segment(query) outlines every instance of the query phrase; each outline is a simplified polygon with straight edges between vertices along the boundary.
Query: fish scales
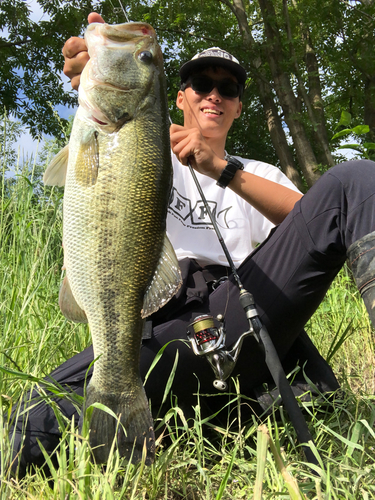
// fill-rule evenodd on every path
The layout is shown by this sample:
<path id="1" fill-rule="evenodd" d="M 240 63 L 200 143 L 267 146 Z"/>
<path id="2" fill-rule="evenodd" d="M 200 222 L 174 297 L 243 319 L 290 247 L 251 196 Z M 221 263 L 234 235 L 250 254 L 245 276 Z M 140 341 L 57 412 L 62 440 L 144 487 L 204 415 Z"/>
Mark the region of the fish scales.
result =
<path id="1" fill-rule="evenodd" d="M 68 317 L 75 320 L 75 307 L 81 311 L 76 317 L 86 316 L 90 327 L 96 360 L 92 378 L 87 389 L 85 409 L 94 403 L 101 403 L 117 415 L 126 432 L 117 432 L 118 423 L 112 416 L 97 408 L 93 409 L 90 425 L 90 440 L 97 462 L 106 462 L 114 438 L 120 454 L 136 462 L 141 459 L 144 445 L 147 451 L 146 463 L 152 463 L 154 456 L 154 437 L 152 420 L 139 372 L 139 358 L 144 316 L 148 315 L 169 300 L 179 288 L 181 279 L 176 258 L 165 234 L 165 222 L 172 175 L 169 144 L 166 96 L 161 56 L 152 28 L 147 24 L 134 23 L 115 26 L 99 25 L 94 28 L 107 41 L 106 36 L 111 40 L 116 39 L 117 50 L 120 39 L 133 46 L 132 60 L 129 56 L 129 46 L 124 56 L 119 52 L 114 56 L 96 48 L 90 53 L 92 68 L 80 89 L 80 106 L 76 115 L 69 145 L 69 159 L 66 175 L 63 214 L 64 263 L 72 297 Z M 52 183 L 57 159 L 45 173 L 45 183 Z M 96 89 L 92 73 L 100 74 L 101 82 Z M 122 70 L 121 79 L 115 72 Z"/>
<path id="2" fill-rule="evenodd" d="M 167 202 L 162 189 L 169 189 L 170 175 L 163 174 L 163 153 L 155 154 L 155 144 L 147 143 L 151 120 L 147 119 L 143 128 L 139 123 L 129 123 L 115 135 L 121 145 L 111 155 L 101 154 L 101 149 L 112 149 L 108 143 L 112 138 L 105 138 L 99 145 L 99 155 L 103 156 L 96 185 L 88 189 L 94 191 L 94 196 L 76 183 L 72 172 L 72 187 L 64 201 L 64 230 L 65 265 L 74 296 L 81 297 L 79 304 L 87 314 L 95 349 L 98 342 L 94 334 L 95 330 L 117 327 L 120 342 L 131 316 L 140 320 L 144 292 L 150 280 L 161 252 L 165 227 L 165 213 Z M 94 379 L 98 378 L 107 357 L 109 367 L 113 362 L 113 340 L 108 338 L 108 350 L 100 349 L 103 353 L 95 368 Z M 118 376 L 127 376 L 125 372 L 113 375 L 113 370 L 104 373 L 109 387 L 118 384 Z M 84 239 L 90 250 L 82 253 L 77 259 L 76 243 Z M 123 364 L 122 371 L 128 371 L 127 365 Z M 71 181 L 68 173 L 67 184 Z M 76 199 L 81 200 L 77 206 Z"/>

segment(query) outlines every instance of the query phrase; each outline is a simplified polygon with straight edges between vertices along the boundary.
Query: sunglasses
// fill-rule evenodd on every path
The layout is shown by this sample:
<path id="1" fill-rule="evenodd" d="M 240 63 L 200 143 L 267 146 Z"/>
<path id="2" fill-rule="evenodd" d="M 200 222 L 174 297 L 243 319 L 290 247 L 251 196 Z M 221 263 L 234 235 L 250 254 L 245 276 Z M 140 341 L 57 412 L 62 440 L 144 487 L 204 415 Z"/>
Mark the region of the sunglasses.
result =
<path id="1" fill-rule="evenodd" d="M 220 95 L 224 98 L 233 98 L 240 97 L 242 92 L 242 86 L 231 79 L 215 80 L 208 76 L 202 75 L 196 75 L 189 78 L 186 82 L 181 85 L 181 90 L 185 90 L 189 85 L 195 93 L 203 94 L 207 94 L 211 92 L 216 87 Z"/>

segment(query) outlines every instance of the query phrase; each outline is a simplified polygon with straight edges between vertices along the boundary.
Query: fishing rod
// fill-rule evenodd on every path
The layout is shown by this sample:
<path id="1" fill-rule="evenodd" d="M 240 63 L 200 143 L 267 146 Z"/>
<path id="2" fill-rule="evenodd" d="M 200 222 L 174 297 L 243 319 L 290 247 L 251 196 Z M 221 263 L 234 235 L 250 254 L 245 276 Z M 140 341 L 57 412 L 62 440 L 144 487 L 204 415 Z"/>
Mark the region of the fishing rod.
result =
<path id="1" fill-rule="evenodd" d="M 309 441 L 313 442 L 312 436 L 286 376 L 279 357 L 270 336 L 257 311 L 253 295 L 245 289 L 241 281 L 229 251 L 222 236 L 194 170 L 188 160 L 188 167 L 227 260 L 232 273 L 240 292 L 239 300 L 249 324 L 249 329 L 243 333 L 231 348 L 227 349 L 225 343 L 226 335 L 223 316 L 219 315 L 217 319 L 220 323 L 220 327 L 216 329 L 212 315 L 199 316 L 190 326 L 193 331 L 188 330 L 187 335 L 194 353 L 199 356 L 205 356 L 212 368 L 216 377 L 213 384 L 216 389 L 223 391 L 227 389 L 226 381 L 232 373 L 239 356 L 244 339 L 252 334 L 264 350 L 266 364 L 276 385 L 279 389 L 281 397 L 308 461 L 314 464 L 319 464 L 311 449 L 307 444 Z M 130 22 L 121 0 L 117 0 L 128 23 Z M 169 120 L 172 125 L 171 116 Z"/>
<path id="2" fill-rule="evenodd" d="M 286 376 L 279 357 L 267 329 L 261 320 L 257 311 L 253 295 L 244 288 L 230 254 L 195 173 L 189 160 L 188 167 L 214 229 L 228 262 L 234 278 L 239 288 L 240 294 L 239 300 L 249 323 L 249 330 L 242 334 L 233 346 L 227 349 L 225 343 L 224 317 L 220 315 L 216 318 L 220 323 L 220 327 L 216 329 L 212 315 L 201 315 L 188 327 L 192 327 L 192 331 L 188 331 L 188 337 L 194 353 L 199 356 L 205 356 L 212 368 L 216 377 L 213 383 L 215 388 L 222 391 L 227 389 L 226 379 L 231 375 L 239 356 L 243 341 L 248 335 L 253 335 L 264 350 L 266 364 L 276 385 L 279 389 L 281 397 L 305 454 L 306 458 L 310 463 L 318 465 L 318 461 L 308 444 L 309 441 L 313 442 L 312 436 Z"/>
<path id="3" fill-rule="evenodd" d="M 222 236 L 190 161 L 188 161 L 188 167 L 227 260 L 232 273 L 240 292 L 239 300 L 249 324 L 249 329 L 241 335 L 235 344 L 228 350 L 225 345 L 226 335 L 224 324 L 224 318 L 221 314 L 217 319 L 221 324 L 219 329 L 216 328 L 212 316 L 208 315 L 199 316 L 191 325 L 193 332 L 188 330 L 187 335 L 194 353 L 199 356 L 205 356 L 212 368 L 216 377 L 213 383 L 215 388 L 222 391 L 227 389 L 226 381 L 232 373 L 240 353 L 243 341 L 248 336 L 252 334 L 265 351 L 265 362 L 277 387 L 279 388 L 280 394 L 308 461 L 314 464 L 319 464 L 311 449 L 307 444 L 309 441 L 313 442 L 312 436 L 286 376 L 278 355 L 271 338 L 257 311 L 254 300 L 253 295 L 245 289 L 241 281 L 229 251 Z M 130 22 L 121 0 L 118 0 L 127 22 Z M 171 116 L 169 116 L 170 123 L 172 124 Z"/>

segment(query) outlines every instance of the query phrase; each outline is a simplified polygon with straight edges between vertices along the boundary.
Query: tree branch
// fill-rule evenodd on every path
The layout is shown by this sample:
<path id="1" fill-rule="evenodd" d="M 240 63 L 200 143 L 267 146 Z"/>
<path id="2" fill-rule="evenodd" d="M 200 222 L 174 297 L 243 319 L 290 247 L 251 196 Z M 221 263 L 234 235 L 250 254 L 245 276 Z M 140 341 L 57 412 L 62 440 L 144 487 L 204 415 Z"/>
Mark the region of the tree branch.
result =
<path id="1" fill-rule="evenodd" d="M 360 13 L 366 17 L 368 17 L 373 23 L 374 19 L 374 16 L 372 16 L 364 11 L 360 9 L 356 8 L 356 6 L 350 4 L 350 2 L 346 0 L 339 0 L 343 3 L 355 11 Z M 371 3 L 367 0 L 356 0 L 358 3 L 358 1 L 362 4 L 368 5 Z"/>

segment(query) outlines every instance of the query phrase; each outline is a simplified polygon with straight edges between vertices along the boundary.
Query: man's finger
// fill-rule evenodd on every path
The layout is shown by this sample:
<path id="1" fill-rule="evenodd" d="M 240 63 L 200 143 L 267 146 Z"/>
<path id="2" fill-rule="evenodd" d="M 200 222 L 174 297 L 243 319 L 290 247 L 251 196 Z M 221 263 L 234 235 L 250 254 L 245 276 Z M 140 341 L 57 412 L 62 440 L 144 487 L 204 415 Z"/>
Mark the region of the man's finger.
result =
<path id="1" fill-rule="evenodd" d="M 101 15 L 95 12 L 93 12 L 88 15 L 88 22 L 89 24 L 94 23 L 105 23 L 105 22 Z"/>
<path id="2" fill-rule="evenodd" d="M 79 53 L 83 51 L 87 51 L 87 47 L 84 39 L 83 38 L 75 37 L 70 37 L 65 43 L 62 50 L 63 56 L 66 58 L 71 58 L 75 56 Z"/>
<path id="3" fill-rule="evenodd" d="M 71 85 L 74 90 L 78 90 L 78 89 L 80 82 L 81 73 L 80 73 L 72 77 L 71 78 Z"/>
<path id="4" fill-rule="evenodd" d="M 85 66 L 89 59 L 88 51 L 83 51 L 78 53 L 78 54 L 71 58 L 65 58 L 65 62 L 64 66 L 63 71 L 66 76 L 72 80 L 75 76 L 80 74 L 83 70 Z"/>
<path id="5" fill-rule="evenodd" d="M 185 129 L 184 128 L 183 126 L 172 123 L 170 126 L 170 132 L 171 134 Z"/>

